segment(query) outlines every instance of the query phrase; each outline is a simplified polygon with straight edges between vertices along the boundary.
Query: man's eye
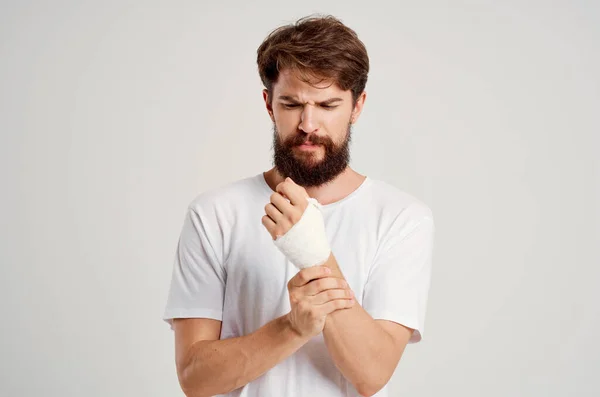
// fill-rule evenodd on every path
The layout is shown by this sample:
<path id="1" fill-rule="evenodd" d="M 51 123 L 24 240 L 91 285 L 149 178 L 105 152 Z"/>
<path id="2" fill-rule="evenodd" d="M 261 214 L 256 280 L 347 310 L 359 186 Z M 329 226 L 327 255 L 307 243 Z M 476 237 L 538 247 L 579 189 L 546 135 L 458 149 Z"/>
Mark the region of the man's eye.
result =
<path id="1" fill-rule="evenodd" d="M 300 105 L 294 104 L 283 104 L 284 107 L 289 109 L 294 108 L 296 108 Z"/>
<path id="2" fill-rule="evenodd" d="M 338 106 L 330 105 L 321 105 L 322 108 L 327 109 L 333 109 L 337 107 Z"/>

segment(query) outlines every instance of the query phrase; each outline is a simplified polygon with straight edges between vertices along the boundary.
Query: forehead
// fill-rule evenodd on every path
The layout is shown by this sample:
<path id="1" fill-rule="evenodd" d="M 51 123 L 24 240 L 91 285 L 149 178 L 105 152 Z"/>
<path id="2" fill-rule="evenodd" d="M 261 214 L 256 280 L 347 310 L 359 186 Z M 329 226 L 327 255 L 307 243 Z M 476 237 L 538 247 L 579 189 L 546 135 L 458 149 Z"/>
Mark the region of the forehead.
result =
<path id="1" fill-rule="evenodd" d="M 302 79 L 303 76 L 296 71 L 288 69 L 283 69 L 280 73 L 276 82 L 273 87 L 273 96 L 276 98 L 283 95 L 307 99 L 317 99 L 329 97 L 333 95 L 340 97 L 351 96 L 350 90 L 343 91 L 336 82 L 332 80 L 321 80 L 315 77 L 311 81 L 307 82 Z"/>

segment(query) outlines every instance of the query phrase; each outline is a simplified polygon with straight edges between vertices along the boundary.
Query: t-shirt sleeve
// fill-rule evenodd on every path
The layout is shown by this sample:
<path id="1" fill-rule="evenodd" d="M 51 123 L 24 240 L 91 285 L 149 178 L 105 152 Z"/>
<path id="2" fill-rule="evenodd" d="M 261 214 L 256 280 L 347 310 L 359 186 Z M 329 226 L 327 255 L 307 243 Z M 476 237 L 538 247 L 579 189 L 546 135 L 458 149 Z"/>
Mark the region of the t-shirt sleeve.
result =
<path id="1" fill-rule="evenodd" d="M 162 318 L 173 328 L 173 318 L 208 318 L 222 321 L 224 293 L 225 289 L 225 273 L 217 254 L 220 250 L 216 237 L 220 234 L 214 224 L 214 219 L 201 216 L 197 211 L 190 207 L 187 211 L 178 243 L 174 260 L 171 280 L 166 307 Z"/>
<path id="2" fill-rule="evenodd" d="M 380 244 L 373 263 L 365 286 L 363 298 L 363 308 L 375 319 L 383 319 L 398 323 L 414 330 L 409 343 L 415 343 L 420 341 L 424 333 L 425 318 L 430 281 L 434 233 L 434 224 L 431 212 L 427 211 L 425 215 L 408 220 L 398 217 L 394 222 Z"/>

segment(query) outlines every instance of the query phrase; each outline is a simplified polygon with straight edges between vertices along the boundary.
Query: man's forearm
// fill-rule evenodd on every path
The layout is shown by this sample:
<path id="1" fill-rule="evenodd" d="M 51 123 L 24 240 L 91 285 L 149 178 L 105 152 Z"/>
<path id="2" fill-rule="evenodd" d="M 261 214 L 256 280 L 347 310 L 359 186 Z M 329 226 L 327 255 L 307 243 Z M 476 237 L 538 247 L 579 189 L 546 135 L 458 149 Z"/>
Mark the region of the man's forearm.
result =
<path id="1" fill-rule="evenodd" d="M 359 304 L 355 303 L 353 307 L 347 310 L 332 313 L 328 316 L 323 333 L 326 346 L 333 360 L 340 371 L 355 387 L 362 395 L 369 395 L 376 392 L 388 382 L 397 364 L 396 355 L 390 347 L 393 343 L 390 335 L 377 324 Z"/>
<path id="2" fill-rule="evenodd" d="M 327 318 L 323 332 L 325 344 L 333 360 L 340 371 L 356 388 L 362 395 L 372 395 L 387 383 L 393 373 L 398 361 L 398 354 L 392 337 L 356 302 L 352 308 L 346 310 L 333 312 Z M 325 264 L 332 269 L 332 275 L 344 278 L 335 258 L 332 254 Z"/>
<path id="3" fill-rule="evenodd" d="M 257 378 L 299 349 L 309 340 L 301 337 L 290 327 L 286 316 L 282 316 L 266 324 L 254 332 L 245 336 L 213 341 L 201 341 L 194 345 L 189 354 L 187 364 L 182 372 L 180 381 L 184 393 L 189 397 L 200 397 L 226 393 L 243 386 Z"/>

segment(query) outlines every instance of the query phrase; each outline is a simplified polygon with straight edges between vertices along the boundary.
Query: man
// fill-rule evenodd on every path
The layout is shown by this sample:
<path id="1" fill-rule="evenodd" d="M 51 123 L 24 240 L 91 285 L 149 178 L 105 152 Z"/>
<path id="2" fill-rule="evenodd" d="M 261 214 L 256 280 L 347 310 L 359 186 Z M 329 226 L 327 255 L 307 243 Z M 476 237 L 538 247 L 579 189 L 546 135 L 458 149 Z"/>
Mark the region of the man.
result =
<path id="1" fill-rule="evenodd" d="M 274 167 L 268 171 L 200 194 L 189 206 L 178 245 L 167 306 L 163 317 L 175 332 L 177 373 L 182 389 L 190 397 L 219 395 L 238 396 L 387 396 L 387 385 L 407 344 L 417 342 L 422 338 L 429 284 L 434 227 L 430 208 L 415 198 L 386 183 L 357 173 L 348 166 L 351 129 L 363 109 L 369 63 L 366 49 L 353 31 L 333 17 L 310 17 L 272 31 L 259 48 L 257 60 L 266 108 L 274 127 Z"/>

